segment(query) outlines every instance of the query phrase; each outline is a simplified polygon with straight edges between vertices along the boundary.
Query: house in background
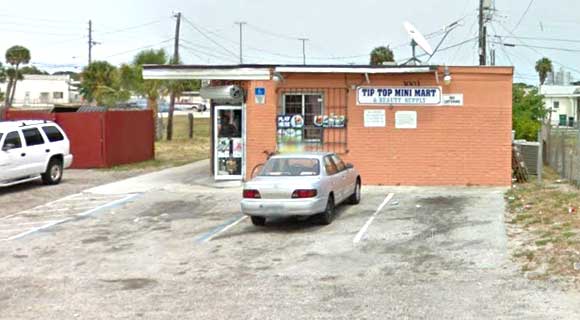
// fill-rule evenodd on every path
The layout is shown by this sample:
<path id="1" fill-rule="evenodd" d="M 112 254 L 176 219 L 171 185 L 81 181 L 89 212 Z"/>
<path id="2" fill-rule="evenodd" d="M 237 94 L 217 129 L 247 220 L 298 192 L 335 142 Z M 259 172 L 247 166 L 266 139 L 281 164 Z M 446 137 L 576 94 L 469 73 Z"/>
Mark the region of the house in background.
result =
<path id="1" fill-rule="evenodd" d="M 80 96 L 78 90 L 78 83 L 71 79 L 69 75 L 24 75 L 22 80 L 18 81 L 13 102 L 13 107 L 20 108 L 41 108 L 52 107 L 55 105 L 65 105 L 80 102 Z M 4 93 L 6 83 L 2 87 Z"/>
<path id="2" fill-rule="evenodd" d="M 575 126 L 579 119 L 578 119 L 580 100 L 580 86 L 568 85 L 544 85 L 540 87 L 540 92 L 544 97 L 544 105 L 546 109 L 551 111 L 551 124 L 555 126 L 560 126 L 571 127 Z"/>

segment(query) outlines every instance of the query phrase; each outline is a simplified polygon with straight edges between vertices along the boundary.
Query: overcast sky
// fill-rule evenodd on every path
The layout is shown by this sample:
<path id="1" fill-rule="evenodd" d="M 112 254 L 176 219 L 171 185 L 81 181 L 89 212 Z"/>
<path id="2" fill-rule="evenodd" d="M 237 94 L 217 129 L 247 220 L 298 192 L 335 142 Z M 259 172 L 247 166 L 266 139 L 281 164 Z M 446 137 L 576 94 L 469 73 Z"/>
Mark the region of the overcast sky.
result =
<path id="1" fill-rule="evenodd" d="M 408 37 L 402 26 L 404 21 L 411 21 L 423 34 L 430 34 L 461 18 L 464 24 L 449 34 L 441 48 L 468 41 L 462 45 L 438 52 L 430 62 L 452 65 L 472 65 L 477 63 L 477 12 L 478 0 L 406 0 L 402 1 L 382 0 L 169 0 L 161 1 L 113 0 L 86 1 L 70 0 L 40 1 L 18 0 L 0 10 L 0 53 L 16 43 L 31 49 L 32 61 L 37 67 L 51 71 L 64 69 L 80 71 L 87 62 L 88 20 L 92 18 L 94 29 L 94 40 L 100 43 L 93 50 L 93 60 L 107 60 L 115 64 L 129 62 L 140 48 L 163 47 L 171 54 L 175 20 L 171 15 L 179 11 L 183 13 L 181 55 L 186 64 L 231 64 L 239 62 L 238 27 L 234 21 L 245 21 L 244 36 L 244 63 L 302 63 L 302 46 L 298 38 L 308 38 L 306 49 L 307 63 L 332 64 L 368 63 L 368 54 L 374 46 L 389 45 L 394 49 L 396 60 L 408 58 L 411 52 Z M 576 80 L 580 78 L 580 2 L 576 0 L 535 0 L 524 15 L 531 0 L 496 0 L 494 21 L 488 28 L 491 42 L 514 43 L 517 47 L 506 47 L 496 43 L 496 64 L 501 65 L 516 65 L 516 81 L 538 82 L 533 66 L 534 62 L 542 56 L 547 56 L 556 62 L 555 67 L 565 66 Z M 495 35 L 540 38 L 545 40 L 504 38 L 500 41 Z M 437 34 L 428 40 L 434 48 L 442 37 Z M 563 49 L 531 48 L 522 45 Z M 569 39 L 565 42 L 544 39 Z"/>

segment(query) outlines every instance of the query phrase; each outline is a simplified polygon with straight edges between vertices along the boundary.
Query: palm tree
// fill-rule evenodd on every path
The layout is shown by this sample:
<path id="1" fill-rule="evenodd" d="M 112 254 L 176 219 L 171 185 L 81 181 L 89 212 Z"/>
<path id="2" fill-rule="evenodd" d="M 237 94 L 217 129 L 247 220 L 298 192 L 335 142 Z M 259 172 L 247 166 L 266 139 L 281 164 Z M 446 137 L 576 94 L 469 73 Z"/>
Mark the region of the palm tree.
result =
<path id="1" fill-rule="evenodd" d="M 142 74 L 144 64 L 166 64 L 168 61 L 167 55 L 164 49 L 154 50 L 156 49 L 150 49 L 139 52 L 134 58 L 132 64 L 129 65 L 125 64 L 121 66 L 120 70 L 122 86 L 126 89 L 146 97 L 147 101 L 147 108 L 153 111 L 156 130 L 156 138 L 159 139 L 162 131 L 158 127 L 158 101 L 160 94 L 166 90 L 166 83 L 161 80 L 144 80 Z"/>
<path id="2" fill-rule="evenodd" d="M 370 64 L 373 65 L 381 65 L 385 62 L 394 62 L 394 55 L 392 50 L 387 46 L 388 47 L 382 46 L 380 46 L 373 49 L 370 55 Z"/>
<path id="3" fill-rule="evenodd" d="M 95 61 L 83 69 L 80 90 L 81 95 L 91 104 L 94 100 L 98 105 L 105 106 L 113 106 L 120 101 L 128 100 L 129 96 L 129 93 L 121 87 L 121 76 L 116 67 L 105 61 Z"/>
<path id="4" fill-rule="evenodd" d="M 10 48 L 6 51 L 5 57 L 7 62 L 13 66 L 15 70 L 14 75 L 19 75 L 19 66 L 22 64 L 28 64 L 31 58 L 30 51 L 26 48 L 22 46 L 17 45 Z M 11 106 L 13 102 L 17 81 L 12 78 L 12 86 L 11 91 L 7 91 L 8 95 L 6 98 L 6 106 Z"/>
<path id="5" fill-rule="evenodd" d="M 551 60 L 546 57 L 543 57 L 543 58 L 537 61 L 536 64 L 535 69 L 538 73 L 539 75 L 540 85 L 544 85 L 548 73 L 553 71 L 553 66 Z"/>

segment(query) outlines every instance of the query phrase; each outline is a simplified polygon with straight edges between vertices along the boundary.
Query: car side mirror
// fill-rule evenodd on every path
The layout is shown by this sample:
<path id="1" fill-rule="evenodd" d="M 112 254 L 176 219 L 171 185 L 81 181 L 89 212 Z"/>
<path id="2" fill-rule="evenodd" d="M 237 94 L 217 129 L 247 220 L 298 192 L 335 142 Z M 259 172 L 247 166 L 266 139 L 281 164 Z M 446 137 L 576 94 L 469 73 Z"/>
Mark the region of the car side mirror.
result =
<path id="1" fill-rule="evenodd" d="M 346 166 L 347 169 L 353 169 L 354 167 L 355 166 L 351 163 L 347 163 Z"/>
<path id="2" fill-rule="evenodd" d="M 10 143 L 3 145 L 2 151 L 8 151 L 16 148 L 16 145 L 11 143 Z"/>

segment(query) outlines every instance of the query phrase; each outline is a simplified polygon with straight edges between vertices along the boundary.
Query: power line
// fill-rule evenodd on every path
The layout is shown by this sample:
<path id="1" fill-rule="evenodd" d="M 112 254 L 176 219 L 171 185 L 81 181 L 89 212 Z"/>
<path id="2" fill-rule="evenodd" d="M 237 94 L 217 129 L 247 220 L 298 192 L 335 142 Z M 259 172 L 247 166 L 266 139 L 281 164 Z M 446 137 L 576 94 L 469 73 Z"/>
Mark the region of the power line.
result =
<path id="1" fill-rule="evenodd" d="M 165 40 L 157 43 L 145 46 L 132 49 L 120 52 L 104 57 L 104 59 L 107 59 L 113 57 L 140 50 L 148 49 L 165 43 L 174 41 L 173 37 L 169 39 Z"/>
<path id="2" fill-rule="evenodd" d="M 232 55 L 232 56 L 237 57 L 237 55 L 227 48 L 215 40 L 210 37 L 198 27 L 195 25 L 188 19 L 184 17 L 183 16 L 183 20 L 194 29 L 198 32 L 205 38 L 216 45 Z"/>
<path id="3" fill-rule="evenodd" d="M 291 41 L 299 40 L 299 37 L 296 37 L 282 34 L 270 31 L 256 26 L 252 24 L 248 24 L 248 27 L 260 33 L 273 37 L 288 40 L 293 40 Z"/>
<path id="4" fill-rule="evenodd" d="M 580 43 L 580 40 L 570 39 L 555 38 L 539 37 L 519 36 L 501 36 L 502 38 L 511 39 L 518 39 L 531 40 L 544 41 L 563 42 L 576 43 Z"/>
<path id="5" fill-rule="evenodd" d="M 214 52 L 209 51 L 209 52 L 198 48 L 194 48 L 180 43 L 180 47 L 192 53 L 198 57 L 199 57 L 199 54 L 206 56 L 212 57 L 217 59 L 220 60 L 237 61 L 233 58 L 229 56 L 221 55 L 223 56 L 217 55 L 220 53 L 213 51 Z"/>
<path id="6" fill-rule="evenodd" d="M 161 19 L 160 19 L 141 24 L 112 30 L 103 32 L 95 32 L 101 35 L 106 35 L 111 34 L 120 33 L 136 29 L 138 29 L 152 25 L 158 24 L 165 20 Z"/>
<path id="7" fill-rule="evenodd" d="M 551 50 L 561 51 L 568 52 L 580 52 L 580 49 L 572 48 L 551 47 L 545 46 L 538 46 L 523 44 L 517 44 L 498 42 L 493 42 L 496 44 L 500 43 L 505 46 L 512 47 L 522 47 L 533 48 Z"/>
<path id="8" fill-rule="evenodd" d="M 527 14 L 532 5 L 535 0 L 530 0 L 530 1 L 527 7 L 518 21 L 512 30 L 512 34 L 517 29 Z"/>
<path id="9" fill-rule="evenodd" d="M 541 56 L 545 56 L 542 52 L 533 47 L 527 46 L 525 46 L 526 44 L 521 39 L 515 38 L 515 39 L 523 45 Z M 559 65 L 568 69 L 576 72 L 580 75 L 580 70 L 570 67 L 559 62 L 553 59 L 551 59 L 551 61 Z M 509 33 L 513 36 L 515 37 L 515 36 L 504 24 L 500 22 L 500 26 Z"/>
<path id="10" fill-rule="evenodd" d="M 448 50 L 456 47 L 461 46 L 467 43 L 477 40 L 479 38 L 476 36 L 474 37 L 473 37 L 455 44 L 445 47 L 439 49 L 438 52 L 440 52 Z M 430 54 L 424 53 L 417 55 L 416 57 L 428 56 Z M 409 60 L 410 58 L 411 57 L 399 60 L 400 62 Z"/>

